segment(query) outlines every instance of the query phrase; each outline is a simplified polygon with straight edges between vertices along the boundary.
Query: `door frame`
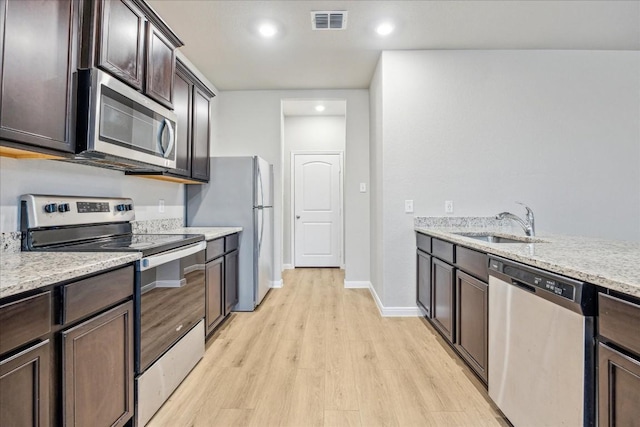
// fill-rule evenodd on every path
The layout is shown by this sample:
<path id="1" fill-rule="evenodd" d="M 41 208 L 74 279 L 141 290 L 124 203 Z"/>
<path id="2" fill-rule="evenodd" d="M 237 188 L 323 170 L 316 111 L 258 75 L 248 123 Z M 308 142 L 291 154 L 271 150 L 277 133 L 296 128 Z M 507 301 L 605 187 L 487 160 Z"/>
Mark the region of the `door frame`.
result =
<path id="1" fill-rule="evenodd" d="M 336 150 L 323 151 L 315 150 L 308 151 L 302 150 L 292 150 L 290 153 L 290 205 L 291 219 L 290 230 L 291 264 L 294 269 L 296 268 L 295 247 L 295 155 L 339 155 L 340 168 L 339 177 L 340 203 L 340 222 L 339 220 L 341 242 L 340 243 L 340 268 L 345 269 L 344 256 L 344 246 L 345 242 L 344 229 L 344 151 Z"/>

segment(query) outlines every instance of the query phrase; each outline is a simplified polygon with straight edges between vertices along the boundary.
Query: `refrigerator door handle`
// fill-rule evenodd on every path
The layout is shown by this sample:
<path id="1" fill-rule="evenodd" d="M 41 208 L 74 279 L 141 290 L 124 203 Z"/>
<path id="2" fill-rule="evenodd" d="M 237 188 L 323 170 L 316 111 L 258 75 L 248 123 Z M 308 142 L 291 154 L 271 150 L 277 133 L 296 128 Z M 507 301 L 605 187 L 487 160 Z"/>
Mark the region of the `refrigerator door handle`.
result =
<path id="1" fill-rule="evenodd" d="M 258 177 L 258 183 L 260 194 L 260 199 L 261 200 L 257 201 L 260 207 L 264 206 L 264 191 L 262 177 L 262 170 L 261 170 L 259 162 L 256 162 L 257 173 Z"/>
<path id="2" fill-rule="evenodd" d="M 263 239 L 264 227 L 264 209 L 260 208 L 261 221 L 260 234 L 258 245 L 258 254 L 260 257 L 261 252 L 261 248 Z"/>

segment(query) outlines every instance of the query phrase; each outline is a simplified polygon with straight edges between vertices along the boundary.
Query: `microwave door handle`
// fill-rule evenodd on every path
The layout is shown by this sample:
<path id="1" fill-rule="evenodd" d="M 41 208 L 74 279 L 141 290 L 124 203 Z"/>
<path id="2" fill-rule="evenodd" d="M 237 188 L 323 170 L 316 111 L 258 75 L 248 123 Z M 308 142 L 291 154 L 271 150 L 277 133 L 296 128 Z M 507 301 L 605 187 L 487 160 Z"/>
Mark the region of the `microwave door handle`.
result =
<path id="1" fill-rule="evenodd" d="M 172 149 L 175 143 L 175 134 L 172 126 L 170 121 L 165 118 L 162 122 L 158 132 L 157 139 L 158 148 L 160 153 L 166 158 L 170 155 Z M 166 150 L 163 145 L 163 138 L 166 128 L 169 132 L 169 142 Z"/>
<path id="2" fill-rule="evenodd" d="M 164 123 L 169 133 L 169 144 L 165 152 L 163 153 L 165 158 L 167 158 L 170 154 L 175 144 L 175 133 L 172 124 L 169 120 L 165 118 Z M 163 134 L 164 132 L 164 126 L 163 128 Z"/>

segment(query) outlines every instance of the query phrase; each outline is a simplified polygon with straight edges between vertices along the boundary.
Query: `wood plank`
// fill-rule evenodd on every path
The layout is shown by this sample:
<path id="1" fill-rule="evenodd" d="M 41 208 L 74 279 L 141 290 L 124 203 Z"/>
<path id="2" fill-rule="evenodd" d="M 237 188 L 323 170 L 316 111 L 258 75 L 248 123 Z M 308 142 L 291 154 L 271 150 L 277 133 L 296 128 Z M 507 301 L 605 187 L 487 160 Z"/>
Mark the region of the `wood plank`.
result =
<path id="1" fill-rule="evenodd" d="M 324 427 L 361 427 L 359 411 L 352 411 L 330 410 L 324 410 Z"/>

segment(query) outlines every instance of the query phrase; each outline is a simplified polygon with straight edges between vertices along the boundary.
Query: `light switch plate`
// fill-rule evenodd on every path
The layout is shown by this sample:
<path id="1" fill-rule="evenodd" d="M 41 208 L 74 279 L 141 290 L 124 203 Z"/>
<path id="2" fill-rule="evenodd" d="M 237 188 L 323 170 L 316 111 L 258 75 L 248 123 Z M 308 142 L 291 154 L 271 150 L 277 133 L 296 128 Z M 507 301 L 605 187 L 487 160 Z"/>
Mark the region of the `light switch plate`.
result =
<path id="1" fill-rule="evenodd" d="M 158 206 L 158 212 L 160 213 L 164 213 L 165 211 L 165 200 L 163 199 L 159 199 Z"/>
<path id="2" fill-rule="evenodd" d="M 362 193 L 365 193 L 366 191 L 366 183 L 360 183 L 359 191 Z"/>
<path id="3" fill-rule="evenodd" d="M 413 213 L 414 211 L 413 200 L 405 200 L 405 213 Z"/>

